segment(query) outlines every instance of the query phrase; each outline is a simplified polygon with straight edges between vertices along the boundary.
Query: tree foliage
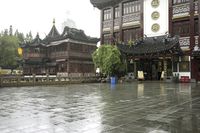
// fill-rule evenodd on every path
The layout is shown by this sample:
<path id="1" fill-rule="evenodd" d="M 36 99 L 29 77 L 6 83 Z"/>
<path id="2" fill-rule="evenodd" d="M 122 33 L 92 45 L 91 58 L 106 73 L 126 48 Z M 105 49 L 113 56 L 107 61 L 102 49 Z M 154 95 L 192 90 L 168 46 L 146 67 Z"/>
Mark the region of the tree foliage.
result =
<path id="1" fill-rule="evenodd" d="M 19 61 L 21 57 L 19 57 L 17 50 L 20 46 L 21 43 L 22 45 L 25 41 L 24 34 L 17 31 L 19 30 L 16 30 L 13 36 L 13 30 L 11 25 L 9 31 L 6 29 L 3 31 L 1 31 L 0 38 L 0 67 L 5 68 L 13 69 L 17 67 L 19 65 L 18 62 Z M 29 34 L 31 34 L 30 32 Z"/>
<path id="2" fill-rule="evenodd" d="M 107 75 L 113 76 L 117 74 L 121 71 L 125 71 L 125 67 L 126 68 L 122 60 L 120 51 L 119 51 L 117 47 L 113 45 L 101 45 L 92 55 L 93 61 L 94 63 L 96 68 L 99 68 L 101 72 Z"/>
<path id="3" fill-rule="evenodd" d="M 13 68 L 17 66 L 17 55 L 18 57 L 17 50 L 18 46 L 19 48 L 19 43 L 18 39 L 14 36 L 1 36 L 0 39 L 0 66 L 6 68 Z"/>

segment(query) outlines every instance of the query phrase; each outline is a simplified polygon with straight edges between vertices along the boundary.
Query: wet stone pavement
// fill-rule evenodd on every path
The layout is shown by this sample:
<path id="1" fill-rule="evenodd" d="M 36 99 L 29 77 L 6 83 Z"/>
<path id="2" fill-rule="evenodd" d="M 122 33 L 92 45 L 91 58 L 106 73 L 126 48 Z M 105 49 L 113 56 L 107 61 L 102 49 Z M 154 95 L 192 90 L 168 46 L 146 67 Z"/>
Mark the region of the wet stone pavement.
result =
<path id="1" fill-rule="evenodd" d="M 104 132 L 109 133 L 200 133 L 200 86 L 196 86 L 196 84 L 183 84 L 161 83 L 146 83 L 135 83 L 119 84 L 115 86 L 111 86 L 108 84 L 89 84 L 77 85 L 33 87 L 11 88 L 0 88 L 0 133 L 100 133 Z"/>

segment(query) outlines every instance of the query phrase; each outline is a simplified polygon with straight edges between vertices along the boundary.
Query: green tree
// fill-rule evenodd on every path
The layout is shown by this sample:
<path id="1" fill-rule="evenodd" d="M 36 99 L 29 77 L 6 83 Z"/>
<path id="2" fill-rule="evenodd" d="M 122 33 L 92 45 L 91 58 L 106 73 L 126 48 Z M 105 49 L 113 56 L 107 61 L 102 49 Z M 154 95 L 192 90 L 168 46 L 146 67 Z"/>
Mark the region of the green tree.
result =
<path id="1" fill-rule="evenodd" d="M 14 36 L 18 39 L 19 43 L 19 44 L 23 44 L 25 42 L 25 38 L 23 33 L 22 33 L 17 30 L 16 30 L 14 34 Z"/>
<path id="2" fill-rule="evenodd" d="M 4 36 L 8 36 L 8 29 L 5 29 L 3 34 Z"/>
<path id="3" fill-rule="evenodd" d="M 123 73 L 126 69 L 126 66 L 123 60 L 120 52 L 116 46 L 112 45 L 101 45 L 92 55 L 93 61 L 95 65 L 95 67 L 100 69 L 100 73 L 101 72 L 105 74 L 110 76 L 114 76 L 118 74 L 123 71 Z"/>
<path id="4" fill-rule="evenodd" d="M 10 25 L 9 34 L 11 37 L 13 34 L 13 30 L 12 25 Z"/>
<path id="5" fill-rule="evenodd" d="M 16 67 L 17 67 L 17 60 L 18 56 L 17 49 L 19 46 L 19 42 L 18 38 L 14 36 L 9 36 L 5 35 L 0 37 L 0 67 L 6 68 L 10 68 L 12 69 Z"/>

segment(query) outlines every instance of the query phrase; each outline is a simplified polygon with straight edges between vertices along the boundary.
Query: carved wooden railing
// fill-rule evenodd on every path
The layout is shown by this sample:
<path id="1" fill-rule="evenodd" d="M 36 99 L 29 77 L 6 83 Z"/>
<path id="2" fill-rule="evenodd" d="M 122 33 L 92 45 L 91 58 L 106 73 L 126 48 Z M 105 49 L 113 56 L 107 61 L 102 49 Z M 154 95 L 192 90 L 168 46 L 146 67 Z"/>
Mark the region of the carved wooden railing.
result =
<path id="1" fill-rule="evenodd" d="M 174 5 L 173 8 L 173 18 L 176 18 L 189 16 L 190 10 L 190 4 L 188 3 L 185 3 L 183 4 Z"/>
<path id="2" fill-rule="evenodd" d="M 23 58 L 27 59 L 30 58 L 41 58 L 45 57 L 45 54 L 35 53 L 26 53 L 28 54 L 24 53 Z"/>
<path id="3" fill-rule="evenodd" d="M 114 25 L 115 27 L 120 25 L 120 19 L 118 18 L 114 20 Z"/>
<path id="4" fill-rule="evenodd" d="M 103 21 L 103 29 L 111 28 L 112 24 L 112 21 L 110 20 L 105 20 L 107 21 Z"/>
<path id="5" fill-rule="evenodd" d="M 80 59 L 83 58 L 91 59 L 92 57 L 90 52 L 86 53 L 72 52 L 72 50 L 69 54 L 70 57 L 75 57 Z"/>
<path id="6" fill-rule="evenodd" d="M 66 57 L 68 53 L 69 52 L 63 51 L 59 52 L 53 52 L 50 54 L 50 58 L 54 58 L 57 57 L 55 58 L 60 57 Z"/>
<path id="7" fill-rule="evenodd" d="M 140 22 L 141 18 L 140 12 L 136 12 L 138 13 L 128 14 L 123 16 L 123 18 L 122 22 L 125 23 L 136 22 Z"/>
<path id="8" fill-rule="evenodd" d="M 180 37 L 179 40 L 180 47 L 185 48 L 189 48 L 190 44 L 190 37 Z"/>

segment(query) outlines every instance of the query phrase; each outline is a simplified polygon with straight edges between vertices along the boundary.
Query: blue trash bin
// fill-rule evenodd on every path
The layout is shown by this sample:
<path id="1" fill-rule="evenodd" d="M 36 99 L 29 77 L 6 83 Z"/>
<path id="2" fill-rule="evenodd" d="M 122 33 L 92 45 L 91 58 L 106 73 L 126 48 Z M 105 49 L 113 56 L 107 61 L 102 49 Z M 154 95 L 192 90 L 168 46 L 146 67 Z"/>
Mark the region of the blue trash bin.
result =
<path id="1" fill-rule="evenodd" d="M 111 77 L 111 81 L 110 79 L 111 84 L 116 84 L 116 77 Z"/>

